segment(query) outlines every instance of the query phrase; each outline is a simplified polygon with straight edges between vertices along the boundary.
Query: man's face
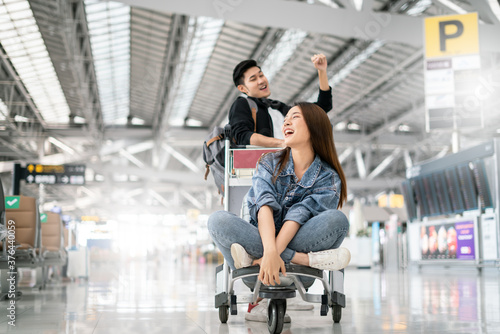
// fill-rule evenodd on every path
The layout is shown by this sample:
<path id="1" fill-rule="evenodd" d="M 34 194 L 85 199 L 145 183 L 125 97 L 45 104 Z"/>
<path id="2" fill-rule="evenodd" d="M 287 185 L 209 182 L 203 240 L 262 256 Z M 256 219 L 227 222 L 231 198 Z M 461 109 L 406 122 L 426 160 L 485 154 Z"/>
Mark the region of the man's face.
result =
<path id="1" fill-rule="evenodd" d="M 252 67 L 245 71 L 244 76 L 244 84 L 238 86 L 239 90 L 244 93 L 251 97 L 258 98 L 266 98 L 270 96 L 271 92 L 269 88 L 269 84 L 267 79 L 263 73 L 257 66 Z"/>

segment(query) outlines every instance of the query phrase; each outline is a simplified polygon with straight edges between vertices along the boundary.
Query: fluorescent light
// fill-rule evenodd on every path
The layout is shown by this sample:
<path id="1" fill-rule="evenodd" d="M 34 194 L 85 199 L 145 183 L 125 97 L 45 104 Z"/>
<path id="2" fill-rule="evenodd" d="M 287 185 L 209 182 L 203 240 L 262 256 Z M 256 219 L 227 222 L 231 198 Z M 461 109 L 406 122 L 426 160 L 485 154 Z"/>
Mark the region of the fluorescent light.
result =
<path id="1" fill-rule="evenodd" d="M 30 120 L 26 117 L 18 115 L 15 115 L 14 120 L 16 122 L 27 122 Z"/>
<path id="2" fill-rule="evenodd" d="M 67 153 L 74 154 L 75 152 L 74 150 L 67 145 L 57 139 L 53 137 L 48 137 L 48 141 L 54 145 L 67 152 Z"/>
<path id="3" fill-rule="evenodd" d="M 408 125 L 406 124 L 402 124 L 398 126 L 398 130 L 401 132 L 409 132 L 411 129 L 412 128 Z"/>
<path id="4" fill-rule="evenodd" d="M 17 1 L 0 0 L 0 12 L 2 19 L 0 23 L 0 42 L 40 113 L 44 120 L 49 123 L 67 123 L 70 111 L 57 76 L 34 17 L 28 1 L 23 0 Z"/>
<path id="5" fill-rule="evenodd" d="M 115 125 L 126 125 L 128 121 L 128 117 L 120 117 L 113 120 L 115 121 L 111 122 Z"/>
<path id="6" fill-rule="evenodd" d="M 350 121 L 347 125 L 347 128 L 348 130 L 359 131 L 361 127 L 360 126 L 359 124 L 351 122 Z"/>
<path id="7" fill-rule="evenodd" d="M 131 121 L 131 124 L 134 125 L 144 125 L 145 123 L 146 122 L 142 119 L 135 117 L 133 117 Z"/>
<path id="8" fill-rule="evenodd" d="M 128 180 L 128 175 L 126 174 L 115 174 L 117 173 L 113 174 L 113 180 L 117 182 L 127 182 Z M 123 194 L 120 192 L 115 192 L 115 196 L 112 197 L 117 197 Z"/>
<path id="9" fill-rule="evenodd" d="M 129 113 L 130 57 L 130 7 L 121 3 L 104 1 L 86 0 L 85 4 L 91 44 L 103 118 L 104 122 L 108 124 L 116 124 L 116 120 L 120 120 L 120 124 L 126 124 L 126 119 Z"/>
<path id="10" fill-rule="evenodd" d="M 203 125 L 203 123 L 201 121 L 189 118 L 186 122 L 186 125 L 192 127 L 199 127 Z"/>
<path id="11" fill-rule="evenodd" d="M 335 130 L 340 131 L 345 130 L 345 129 L 347 125 L 348 124 L 344 121 L 340 121 L 342 122 L 337 123 L 334 127 Z"/>
<path id="12" fill-rule="evenodd" d="M 76 124 L 85 124 L 86 122 L 85 118 L 84 118 L 80 116 L 76 116 L 73 118 L 73 122 Z"/>

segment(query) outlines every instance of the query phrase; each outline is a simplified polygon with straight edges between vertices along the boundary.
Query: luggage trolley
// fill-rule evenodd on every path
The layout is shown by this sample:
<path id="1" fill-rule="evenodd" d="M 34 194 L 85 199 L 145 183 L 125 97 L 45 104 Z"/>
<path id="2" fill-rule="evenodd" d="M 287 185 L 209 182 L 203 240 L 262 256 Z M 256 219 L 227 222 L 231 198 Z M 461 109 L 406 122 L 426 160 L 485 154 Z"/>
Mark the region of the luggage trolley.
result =
<path id="1" fill-rule="evenodd" d="M 228 322 L 229 312 L 232 316 L 237 314 L 237 304 L 255 302 L 260 297 L 269 299 L 268 308 L 268 329 L 270 333 L 281 333 L 283 328 L 286 309 L 286 299 L 296 297 L 296 290 L 304 301 L 321 304 L 320 315 L 325 317 L 331 307 L 333 320 L 336 324 L 341 321 L 342 309 L 346 306 L 344 291 L 344 270 L 334 271 L 325 271 L 306 266 L 290 264 L 286 265 L 287 276 L 294 282 L 290 285 L 265 286 L 257 279 L 259 272 L 259 266 L 252 266 L 231 271 L 225 259 L 224 263 L 216 268 L 216 283 L 215 306 L 219 311 L 219 318 L 222 324 Z M 225 131 L 226 143 L 225 147 L 224 200 L 224 209 L 236 214 L 240 214 L 242 202 L 251 185 L 251 177 L 257 161 L 262 154 L 277 149 L 267 149 L 259 147 L 230 147 L 230 127 L 226 124 Z M 250 288 L 251 293 L 236 295 L 234 289 L 234 282 L 241 279 Z M 324 289 L 324 294 L 311 294 L 306 291 L 313 284 L 315 280 L 320 280 Z M 300 277 L 305 277 L 309 278 L 307 282 L 303 283 Z"/>

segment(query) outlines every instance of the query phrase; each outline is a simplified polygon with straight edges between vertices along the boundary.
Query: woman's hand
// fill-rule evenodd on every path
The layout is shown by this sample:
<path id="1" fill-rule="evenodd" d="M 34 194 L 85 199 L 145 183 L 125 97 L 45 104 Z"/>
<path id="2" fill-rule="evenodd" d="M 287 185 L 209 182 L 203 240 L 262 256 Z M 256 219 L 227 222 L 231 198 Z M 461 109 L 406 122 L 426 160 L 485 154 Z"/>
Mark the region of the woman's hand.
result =
<path id="1" fill-rule="evenodd" d="M 323 54 L 316 54 L 311 57 L 312 64 L 313 63 L 315 68 L 320 71 L 326 71 L 327 67 L 327 63 L 326 56 Z"/>
<path id="2" fill-rule="evenodd" d="M 286 276 L 285 264 L 277 252 L 273 252 L 269 253 L 265 253 L 263 257 L 255 261 L 254 264 L 260 264 L 260 270 L 258 278 L 265 285 L 275 285 L 275 282 L 280 285 L 279 273 L 280 269 L 284 276 Z"/>

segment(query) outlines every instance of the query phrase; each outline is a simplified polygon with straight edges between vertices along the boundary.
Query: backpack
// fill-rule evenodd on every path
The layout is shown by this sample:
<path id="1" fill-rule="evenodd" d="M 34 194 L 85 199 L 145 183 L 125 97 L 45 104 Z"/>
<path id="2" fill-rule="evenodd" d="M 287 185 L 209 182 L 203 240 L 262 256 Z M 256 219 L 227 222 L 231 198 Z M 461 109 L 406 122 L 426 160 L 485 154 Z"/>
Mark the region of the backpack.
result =
<path id="1" fill-rule="evenodd" d="M 230 131 L 225 131 L 225 128 L 217 126 L 209 134 L 203 144 L 203 159 L 206 164 L 206 171 L 204 177 L 206 181 L 211 170 L 214 180 L 220 195 L 224 195 L 224 175 L 226 135 L 230 136 Z M 252 117 L 254 121 L 254 133 L 256 130 L 256 114 L 258 109 L 256 102 L 249 98 L 245 97 L 252 112 Z"/>

